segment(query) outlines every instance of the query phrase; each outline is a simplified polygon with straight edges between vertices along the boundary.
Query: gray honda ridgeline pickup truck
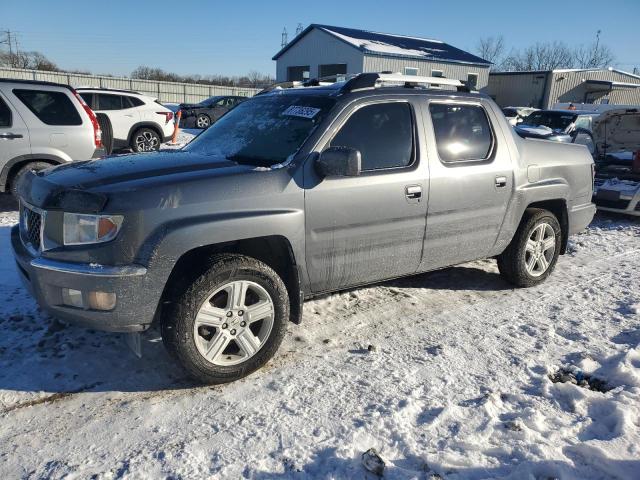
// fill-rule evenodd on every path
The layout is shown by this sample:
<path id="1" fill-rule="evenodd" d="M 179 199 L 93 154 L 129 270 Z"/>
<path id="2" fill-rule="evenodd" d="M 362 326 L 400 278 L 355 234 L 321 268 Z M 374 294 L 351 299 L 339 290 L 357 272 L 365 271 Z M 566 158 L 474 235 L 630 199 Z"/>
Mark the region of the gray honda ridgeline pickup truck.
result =
<path id="1" fill-rule="evenodd" d="M 140 332 L 158 323 L 166 347 L 193 377 L 210 384 L 237 380 L 264 365 L 277 351 L 289 322 L 301 322 L 303 301 L 317 295 L 485 258 L 495 257 L 501 276 L 517 287 L 537 286 L 551 274 L 571 235 L 584 229 L 592 220 L 593 160 L 584 146 L 519 138 L 495 103 L 484 95 L 470 92 L 457 80 L 425 78 L 427 84 L 459 85 L 457 91 L 422 87 L 420 77 L 363 73 L 345 82 L 303 88 L 275 89 L 240 104 L 181 150 L 124 156 L 68 164 L 25 175 L 19 184 L 20 222 L 12 231 L 12 245 L 20 274 L 39 304 L 54 317 L 95 329 L 122 332 Z"/>

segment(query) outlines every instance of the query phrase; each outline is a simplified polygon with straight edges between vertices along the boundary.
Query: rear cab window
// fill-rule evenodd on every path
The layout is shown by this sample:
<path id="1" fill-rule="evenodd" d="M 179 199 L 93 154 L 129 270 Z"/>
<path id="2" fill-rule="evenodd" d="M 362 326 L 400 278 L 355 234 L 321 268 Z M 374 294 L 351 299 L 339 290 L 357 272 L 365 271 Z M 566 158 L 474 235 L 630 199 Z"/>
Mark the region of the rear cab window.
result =
<path id="1" fill-rule="evenodd" d="M 13 93 L 37 118 L 47 125 L 68 126 L 82 125 L 82 120 L 75 106 L 69 97 L 65 93 L 57 91 L 26 89 L 14 89 Z"/>
<path id="2" fill-rule="evenodd" d="M 12 112 L 8 106 L 0 96 L 0 128 L 7 128 L 12 126 Z"/>
<path id="3" fill-rule="evenodd" d="M 480 105 L 449 103 L 431 103 L 429 108 L 435 136 L 438 155 L 443 163 L 485 161 L 490 159 L 495 141 L 490 122 L 484 108 Z"/>

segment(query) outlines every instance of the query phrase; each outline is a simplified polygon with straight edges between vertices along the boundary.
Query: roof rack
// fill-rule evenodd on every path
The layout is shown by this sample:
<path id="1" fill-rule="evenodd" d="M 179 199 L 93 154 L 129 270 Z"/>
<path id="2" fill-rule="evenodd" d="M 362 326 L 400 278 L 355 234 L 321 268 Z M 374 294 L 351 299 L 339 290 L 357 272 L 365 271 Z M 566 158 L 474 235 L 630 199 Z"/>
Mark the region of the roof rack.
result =
<path id="1" fill-rule="evenodd" d="M 467 84 L 459 80 L 442 77 L 429 77 L 423 76 L 405 75 L 397 73 L 363 73 L 346 82 L 341 91 L 350 92 L 387 86 L 402 86 L 412 88 L 419 86 L 428 88 L 434 86 L 455 86 L 459 92 L 469 92 L 471 91 Z"/>
<path id="2" fill-rule="evenodd" d="M 74 88 L 77 90 L 90 90 L 95 91 L 93 90 L 111 91 L 109 92 L 127 93 L 141 95 L 147 95 L 140 92 L 132 90 L 122 89 L 106 88 L 87 86 L 78 86 Z"/>
<path id="3" fill-rule="evenodd" d="M 315 78 L 303 81 L 290 81 L 274 84 L 262 90 L 257 95 L 259 95 L 282 89 L 312 87 L 322 86 L 341 85 L 338 90 L 342 93 L 352 92 L 389 86 L 402 86 L 408 88 L 414 88 L 419 87 L 426 88 L 430 88 L 434 86 L 449 86 L 456 87 L 458 92 L 472 92 L 467 83 L 460 80 L 442 77 L 432 77 L 408 75 L 387 72 L 377 73 L 370 73 L 335 75 L 319 78 Z M 332 78 L 334 81 L 327 81 Z"/>
<path id="4" fill-rule="evenodd" d="M 0 82 L 5 83 L 21 83 L 35 85 L 41 85 L 57 87 L 62 87 L 73 90 L 74 88 L 67 84 L 58 83 L 46 81 L 34 80 L 21 79 L 7 78 L 0 78 Z"/>

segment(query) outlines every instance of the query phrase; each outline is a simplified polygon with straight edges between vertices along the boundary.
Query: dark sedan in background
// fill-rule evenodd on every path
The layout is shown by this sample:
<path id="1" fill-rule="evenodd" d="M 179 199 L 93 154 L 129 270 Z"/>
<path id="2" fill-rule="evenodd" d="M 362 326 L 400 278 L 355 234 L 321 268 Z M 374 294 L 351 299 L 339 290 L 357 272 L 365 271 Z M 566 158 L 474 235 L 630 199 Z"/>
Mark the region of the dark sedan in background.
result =
<path id="1" fill-rule="evenodd" d="M 179 108 L 182 112 L 181 126 L 185 128 L 195 128 L 206 129 L 217 120 L 225 113 L 247 99 L 247 97 L 235 96 L 213 96 L 197 104 L 180 104 Z"/>

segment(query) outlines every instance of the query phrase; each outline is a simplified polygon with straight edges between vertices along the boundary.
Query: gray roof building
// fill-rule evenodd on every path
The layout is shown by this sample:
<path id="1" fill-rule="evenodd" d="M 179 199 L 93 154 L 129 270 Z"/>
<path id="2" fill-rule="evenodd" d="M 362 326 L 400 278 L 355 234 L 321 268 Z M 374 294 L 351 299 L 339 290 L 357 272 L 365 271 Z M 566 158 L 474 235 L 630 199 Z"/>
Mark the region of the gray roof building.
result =
<path id="1" fill-rule="evenodd" d="M 487 92 L 501 107 L 512 106 L 528 106 L 546 109 L 552 108 L 556 103 L 594 104 L 605 103 L 625 105 L 640 105 L 640 76 L 615 69 L 561 69 L 549 71 L 509 72 L 491 72 L 488 85 Z"/>
<path id="2" fill-rule="evenodd" d="M 316 24 L 311 24 L 278 52 L 273 58 L 277 63 L 277 81 L 290 81 L 344 74 L 390 71 L 412 75 L 439 76 L 467 81 L 478 90 L 486 87 L 491 63 L 475 55 L 438 40 L 382 33 L 356 29 Z"/>

